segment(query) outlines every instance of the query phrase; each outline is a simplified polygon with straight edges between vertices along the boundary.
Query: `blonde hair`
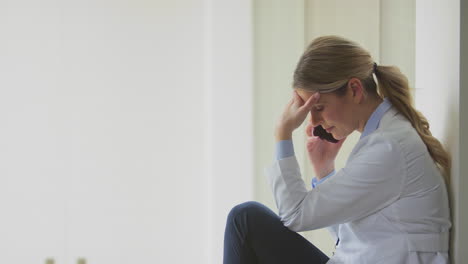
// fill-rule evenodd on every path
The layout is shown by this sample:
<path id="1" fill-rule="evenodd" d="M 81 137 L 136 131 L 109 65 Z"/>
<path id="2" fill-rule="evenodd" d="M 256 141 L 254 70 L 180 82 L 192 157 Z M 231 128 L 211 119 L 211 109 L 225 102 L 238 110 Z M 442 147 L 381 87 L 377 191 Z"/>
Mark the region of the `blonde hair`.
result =
<path id="1" fill-rule="evenodd" d="M 414 108 L 407 77 L 395 66 L 377 66 L 369 53 L 356 43 L 338 36 L 324 36 L 315 39 L 308 47 L 300 59 L 294 73 L 293 88 L 301 89 L 323 93 L 332 92 L 339 96 L 345 93 L 347 89 L 339 89 L 345 86 L 349 79 L 354 77 L 360 79 L 367 94 L 383 98 L 387 97 L 392 104 L 413 126 L 426 146 L 431 157 L 444 176 L 445 180 L 449 181 L 451 160 L 448 153 L 440 142 L 434 137 L 430 131 L 428 122 L 424 115 Z M 378 86 L 373 77 L 373 72 L 376 77 Z"/>

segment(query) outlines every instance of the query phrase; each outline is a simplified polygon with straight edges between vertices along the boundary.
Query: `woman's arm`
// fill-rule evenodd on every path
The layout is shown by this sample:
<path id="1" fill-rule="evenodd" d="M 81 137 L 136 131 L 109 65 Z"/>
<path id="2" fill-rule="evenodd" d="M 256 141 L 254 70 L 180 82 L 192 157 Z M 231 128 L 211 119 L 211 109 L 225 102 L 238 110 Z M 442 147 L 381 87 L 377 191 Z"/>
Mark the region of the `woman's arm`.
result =
<path id="1" fill-rule="evenodd" d="M 302 231 L 316 229 L 336 224 L 352 221 L 369 215 L 385 207 L 399 198 L 406 175 L 405 164 L 398 144 L 393 144 L 379 135 L 375 134 L 362 139 L 356 147 L 360 149 L 358 153 L 351 156 L 346 167 L 340 170 L 332 177 L 314 189 L 307 191 L 305 184 L 301 177 L 300 169 L 295 157 L 291 157 L 277 161 L 266 171 L 279 211 L 279 215 L 285 225 L 294 231 Z"/>

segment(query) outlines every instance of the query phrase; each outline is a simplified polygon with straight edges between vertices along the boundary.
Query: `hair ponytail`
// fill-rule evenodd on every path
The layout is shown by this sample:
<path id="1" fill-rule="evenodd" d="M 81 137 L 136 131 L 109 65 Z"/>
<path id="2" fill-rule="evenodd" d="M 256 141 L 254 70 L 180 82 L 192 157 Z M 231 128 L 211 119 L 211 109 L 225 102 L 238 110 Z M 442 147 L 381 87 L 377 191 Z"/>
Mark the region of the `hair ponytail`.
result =
<path id="1" fill-rule="evenodd" d="M 430 131 L 428 122 L 424 115 L 418 111 L 413 106 L 413 102 L 409 87 L 407 78 L 403 75 L 397 67 L 391 66 L 379 66 L 374 67 L 374 72 L 377 78 L 378 84 L 378 92 L 383 97 L 387 97 L 395 108 L 404 116 L 408 119 L 419 135 L 425 144 L 430 155 L 441 171 L 447 183 L 449 183 L 450 179 L 451 159 L 449 154 L 445 150 L 442 144 L 434 137 Z"/>

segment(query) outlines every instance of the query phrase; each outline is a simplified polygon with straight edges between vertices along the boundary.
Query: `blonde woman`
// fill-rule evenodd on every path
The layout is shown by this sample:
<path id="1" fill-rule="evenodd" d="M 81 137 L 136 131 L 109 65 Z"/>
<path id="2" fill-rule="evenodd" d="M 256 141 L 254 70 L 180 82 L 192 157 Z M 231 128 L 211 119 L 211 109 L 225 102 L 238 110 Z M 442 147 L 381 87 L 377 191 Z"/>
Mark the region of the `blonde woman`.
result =
<path id="1" fill-rule="evenodd" d="M 276 125 L 276 159 L 266 172 L 279 211 L 277 215 L 258 202 L 247 202 L 234 207 L 229 214 L 225 231 L 224 264 L 245 263 L 357 263 L 413 264 L 424 263 L 448 263 L 450 215 L 447 193 L 444 177 L 449 177 L 450 159 L 440 142 L 432 136 L 426 118 L 413 107 L 407 80 L 397 67 L 377 65 L 368 52 L 354 42 L 335 36 L 324 36 L 314 40 L 301 57 L 294 74 L 293 95 Z M 292 134 L 306 119 L 310 113 L 307 145 L 308 155 L 316 173 L 311 190 L 307 190 L 294 154 Z M 296 232 L 317 229 L 327 227 L 336 241 L 336 250 L 330 258 Z M 343 142 L 354 130 L 362 133 L 343 170 L 335 171 L 334 160 Z M 313 134 L 319 125 L 338 141 L 333 143 Z"/>

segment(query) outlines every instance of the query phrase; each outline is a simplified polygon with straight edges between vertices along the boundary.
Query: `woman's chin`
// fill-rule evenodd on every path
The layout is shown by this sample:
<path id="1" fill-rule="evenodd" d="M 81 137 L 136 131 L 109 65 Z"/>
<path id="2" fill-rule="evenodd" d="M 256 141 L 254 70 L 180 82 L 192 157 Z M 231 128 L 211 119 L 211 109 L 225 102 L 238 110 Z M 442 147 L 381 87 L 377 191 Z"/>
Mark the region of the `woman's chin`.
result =
<path id="1" fill-rule="evenodd" d="M 336 131 L 332 131 L 332 135 L 335 139 L 340 141 L 345 139 L 351 134 L 352 134 L 352 132 L 350 133 L 346 132 L 342 133 L 337 133 Z"/>
<path id="2" fill-rule="evenodd" d="M 345 138 L 345 136 L 338 134 L 337 134 L 333 132 L 331 132 L 331 133 L 334 139 L 335 138 L 337 140 L 341 140 Z"/>

